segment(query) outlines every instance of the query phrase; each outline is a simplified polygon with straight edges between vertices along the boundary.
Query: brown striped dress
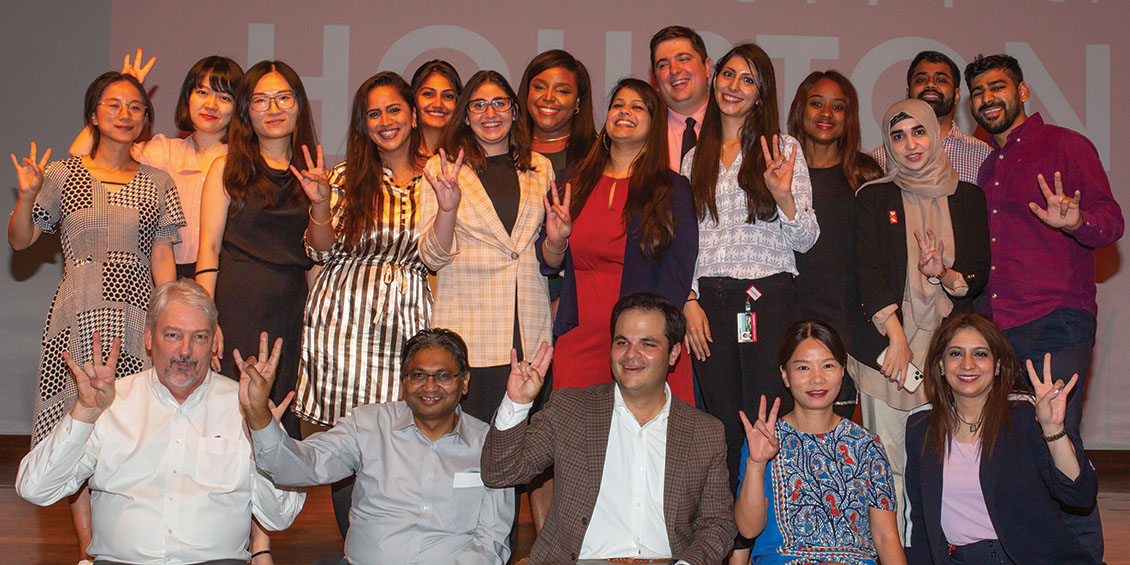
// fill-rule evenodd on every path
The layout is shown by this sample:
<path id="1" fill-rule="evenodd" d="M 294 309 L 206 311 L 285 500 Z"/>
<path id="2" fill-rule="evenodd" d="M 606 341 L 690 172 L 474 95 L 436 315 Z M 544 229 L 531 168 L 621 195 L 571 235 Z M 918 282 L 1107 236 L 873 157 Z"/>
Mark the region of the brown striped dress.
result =
<path id="1" fill-rule="evenodd" d="M 375 229 L 350 250 L 339 239 L 330 250 L 320 253 L 306 245 L 308 256 L 324 265 L 307 298 L 303 334 L 303 350 L 298 379 L 296 413 L 303 419 L 322 425 L 331 425 L 358 405 L 400 400 L 400 351 L 406 340 L 429 325 L 432 303 L 427 270 L 417 254 L 420 177 L 416 177 L 404 187 L 395 186 L 391 172 L 386 169 L 381 188 L 383 212 Z M 333 225 L 339 232 L 342 218 L 342 194 L 340 190 L 345 174 L 344 162 L 331 170 Z"/>

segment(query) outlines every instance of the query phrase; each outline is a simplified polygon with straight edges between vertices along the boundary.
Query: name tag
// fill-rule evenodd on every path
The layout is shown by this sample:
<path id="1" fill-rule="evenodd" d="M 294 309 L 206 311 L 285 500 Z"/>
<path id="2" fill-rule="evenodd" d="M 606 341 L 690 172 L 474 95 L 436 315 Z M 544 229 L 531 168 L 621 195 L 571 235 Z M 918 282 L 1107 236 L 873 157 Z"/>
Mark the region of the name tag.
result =
<path id="1" fill-rule="evenodd" d="M 485 486 L 479 472 L 454 473 L 453 488 L 462 488 L 483 487 Z"/>

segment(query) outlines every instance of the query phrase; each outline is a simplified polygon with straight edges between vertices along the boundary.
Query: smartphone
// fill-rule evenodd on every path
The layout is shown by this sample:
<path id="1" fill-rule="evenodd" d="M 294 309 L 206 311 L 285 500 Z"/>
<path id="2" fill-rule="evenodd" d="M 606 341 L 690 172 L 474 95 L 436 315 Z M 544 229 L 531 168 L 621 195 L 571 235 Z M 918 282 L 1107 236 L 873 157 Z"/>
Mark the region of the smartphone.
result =
<path id="1" fill-rule="evenodd" d="M 924 373 L 912 362 L 908 364 L 907 370 L 910 373 L 904 383 L 904 389 L 909 392 L 913 393 L 918 389 L 924 379 Z M 880 365 L 884 362 L 885 356 L 887 350 L 885 349 L 880 354 L 877 359 L 878 364 Z"/>

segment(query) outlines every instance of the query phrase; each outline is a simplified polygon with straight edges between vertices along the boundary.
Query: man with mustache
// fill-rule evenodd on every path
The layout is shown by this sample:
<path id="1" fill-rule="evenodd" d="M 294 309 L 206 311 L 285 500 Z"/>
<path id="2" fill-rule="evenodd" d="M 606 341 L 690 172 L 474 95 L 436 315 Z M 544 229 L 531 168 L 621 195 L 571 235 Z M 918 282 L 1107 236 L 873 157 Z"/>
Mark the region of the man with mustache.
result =
<path id="1" fill-rule="evenodd" d="M 100 564 L 137 563 L 204 563 L 220 565 L 245 564 L 256 555 L 269 559 L 270 550 L 248 551 L 253 515 L 267 531 L 288 528 L 303 506 L 305 494 L 278 489 L 254 467 L 244 422 L 237 408 L 238 384 L 208 369 L 215 341 L 217 310 L 208 292 L 188 278 L 158 286 L 152 293 L 146 319 L 145 346 L 151 353 L 153 368 L 115 381 L 114 372 L 120 350 L 120 339 L 114 338 L 107 361 L 98 332 L 93 334 L 93 359 L 80 366 L 64 352 L 79 394 L 70 414 L 62 419 L 50 436 L 38 444 L 21 462 L 16 488 L 20 496 L 38 505 L 48 505 L 74 492 L 88 481 L 91 492 L 93 539 L 86 551 Z"/>
<path id="2" fill-rule="evenodd" d="M 526 424 L 527 415 L 542 386 L 552 350 L 545 344 L 531 363 L 512 362 L 506 392 L 483 446 L 482 471 L 485 484 L 499 486 L 523 484 L 552 465 L 555 470 L 554 498 L 543 527 L 531 551 L 530 563 L 570 563 L 586 559 L 628 558 L 634 562 L 719 563 L 734 544 L 735 529 L 722 423 L 673 396 L 665 378 L 678 359 L 686 325 L 682 312 L 656 294 L 637 292 L 620 297 L 611 313 L 611 368 L 615 382 L 593 385 L 584 389 L 555 389 L 547 405 Z"/>
<path id="3" fill-rule="evenodd" d="M 1002 54 L 978 57 L 965 68 L 972 113 L 980 125 L 993 136 L 991 144 L 994 149 L 980 170 L 978 185 L 986 192 L 992 267 L 981 308 L 1002 329 L 1021 359 L 1030 359 L 1040 371 L 1045 351 L 1052 354 L 1052 373 L 1059 375 L 1079 374 L 1079 382 L 1067 400 L 1065 426 L 1069 434 L 1078 437 L 1085 384 L 1095 340 L 1097 310 L 1094 248 L 1113 245 L 1124 233 L 1124 219 L 1094 145 L 1079 133 L 1046 123 L 1039 113 L 1028 116 L 1023 106 L 1032 93 L 1015 58 Z M 1101 563 L 1104 545 L 1097 509 L 1074 509 L 1063 516 L 1080 541 Z"/>
<path id="4" fill-rule="evenodd" d="M 961 73 L 953 60 L 946 55 L 937 51 L 926 50 L 916 54 L 907 71 L 907 98 L 915 98 L 925 101 L 933 108 L 942 132 L 947 132 L 942 141 L 943 147 L 961 181 L 977 184 L 978 170 L 992 149 L 985 142 L 963 133 L 954 120 L 958 103 L 961 99 L 960 86 Z M 887 156 L 882 145 L 872 151 L 872 156 L 886 172 Z"/>
<path id="5" fill-rule="evenodd" d="M 650 53 L 652 68 L 652 81 L 667 107 L 668 146 L 671 169 L 679 171 L 683 156 L 696 145 L 710 92 L 711 61 L 708 56 L 704 42 L 700 35 L 693 30 L 683 26 L 668 26 L 657 32 L 650 40 Z"/>
<path id="6" fill-rule="evenodd" d="M 480 456 L 488 425 L 461 410 L 459 406 L 470 380 L 467 348 L 461 337 L 448 329 L 423 329 L 406 342 L 402 350 L 402 401 L 358 406 L 327 431 L 313 434 L 301 442 L 288 437 L 272 416 L 268 401 L 278 349 L 265 369 L 241 362 L 240 403 L 252 432 L 256 464 L 280 485 L 309 486 L 331 483 L 355 474 L 349 527 L 345 541 L 345 557 L 340 564 L 445 563 L 486 565 L 506 563 L 511 551 L 507 539 L 515 515 L 514 490 L 486 488 L 479 474 Z"/>

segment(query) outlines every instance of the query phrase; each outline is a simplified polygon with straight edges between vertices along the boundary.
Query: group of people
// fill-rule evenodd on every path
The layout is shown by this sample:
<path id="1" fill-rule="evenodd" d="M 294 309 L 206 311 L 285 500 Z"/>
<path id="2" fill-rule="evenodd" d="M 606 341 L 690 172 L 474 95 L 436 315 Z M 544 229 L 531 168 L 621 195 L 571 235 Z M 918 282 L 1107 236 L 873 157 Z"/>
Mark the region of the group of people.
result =
<path id="1" fill-rule="evenodd" d="M 48 164 L 51 150 L 14 160 L 20 187 L 8 234 L 13 249 L 29 247 L 43 232 L 60 232 L 66 268 L 44 330 L 32 450 L 21 465 L 18 492 L 41 505 L 69 496 L 82 550 L 101 563 L 271 563 L 268 531 L 288 527 L 303 504 L 301 487 L 331 483 L 347 563 L 505 563 L 512 553 L 519 487 L 528 492 L 535 529 L 532 564 L 615 558 L 686 563 L 964 563 L 1101 562 L 1104 546 L 1095 501 L 1098 479 L 1083 450 L 1078 428 L 1097 315 L 1093 250 L 1120 239 L 1125 224 L 1094 147 L 1084 137 L 1024 112 L 1029 90 L 1017 61 L 1008 55 L 979 56 L 963 70 L 970 110 L 989 142 L 962 133 L 955 122 L 963 74 L 944 53 L 919 52 L 907 70 L 907 98 L 893 103 L 880 124 L 885 142 L 870 155 L 861 151 L 858 98 L 850 81 L 834 69 L 811 73 L 797 89 L 782 132 L 772 60 L 758 45 L 741 43 L 713 63 L 694 30 L 671 25 L 651 37 L 651 80 L 623 78 L 610 90 L 605 118 L 597 123 L 588 70 L 565 50 L 546 51 L 531 60 L 516 91 L 497 71 L 479 70 L 464 83 L 450 63 L 429 60 L 408 80 L 386 71 L 364 80 L 353 99 L 345 162 L 328 167 L 315 136 L 309 101 L 298 74 L 282 61 L 262 61 L 245 72 L 231 59 L 207 56 L 190 69 L 179 94 L 176 123 L 186 137 L 149 136 L 153 115 L 142 52 L 90 84 L 84 102 L 85 124 L 66 159 Z M 864 425 L 850 421 L 858 397 Z"/>

